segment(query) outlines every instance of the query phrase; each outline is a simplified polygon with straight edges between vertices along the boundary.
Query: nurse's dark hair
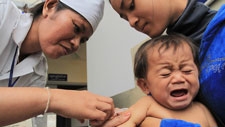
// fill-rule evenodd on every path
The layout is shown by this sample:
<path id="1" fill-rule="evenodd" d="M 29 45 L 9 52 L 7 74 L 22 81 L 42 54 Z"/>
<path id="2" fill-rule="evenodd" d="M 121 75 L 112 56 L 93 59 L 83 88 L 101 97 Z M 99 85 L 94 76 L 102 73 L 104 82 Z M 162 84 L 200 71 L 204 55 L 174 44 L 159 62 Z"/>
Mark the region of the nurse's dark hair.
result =
<path id="1" fill-rule="evenodd" d="M 29 12 L 33 14 L 34 19 L 38 17 L 42 14 L 43 7 L 45 2 L 42 2 L 40 3 L 29 9 L 28 8 L 26 12 Z M 72 9 L 70 7 L 59 1 L 57 5 L 56 10 L 57 11 L 65 9 Z"/>
<path id="2" fill-rule="evenodd" d="M 187 43 L 191 49 L 194 60 L 194 62 L 198 68 L 199 71 L 199 60 L 198 56 L 199 52 L 199 49 L 194 43 L 191 39 L 183 35 L 176 33 L 175 33 L 168 35 L 164 35 L 157 37 L 153 39 L 148 40 L 141 45 L 138 49 L 135 55 L 134 62 L 134 72 L 135 78 L 146 78 L 147 74 L 148 66 L 147 55 L 148 57 L 147 51 L 152 49 L 155 46 L 159 44 L 161 45 L 158 50 L 159 54 L 162 49 L 165 51 L 171 47 L 175 48 L 174 49 L 175 52 L 179 46 L 183 46 L 184 43 Z"/>

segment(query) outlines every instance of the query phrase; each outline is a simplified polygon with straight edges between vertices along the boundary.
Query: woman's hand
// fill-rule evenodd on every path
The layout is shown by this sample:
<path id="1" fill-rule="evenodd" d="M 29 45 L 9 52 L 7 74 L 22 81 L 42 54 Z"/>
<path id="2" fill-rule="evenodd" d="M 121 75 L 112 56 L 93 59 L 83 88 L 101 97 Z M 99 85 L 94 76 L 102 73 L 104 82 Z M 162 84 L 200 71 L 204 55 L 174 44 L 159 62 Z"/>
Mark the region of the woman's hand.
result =
<path id="1" fill-rule="evenodd" d="M 67 118 L 74 118 L 78 119 L 82 122 L 85 119 L 90 119 L 100 121 L 105 121 L 109 119 L 114 113 L 114 106 L 112 98 L 101 96 L 91 93 L 87 91 L 64 90 L 60 89 L 52 89 L 50 90 L 51 96 L 50 103 L 49 112 L 54 112 L 57 114 Z"/>

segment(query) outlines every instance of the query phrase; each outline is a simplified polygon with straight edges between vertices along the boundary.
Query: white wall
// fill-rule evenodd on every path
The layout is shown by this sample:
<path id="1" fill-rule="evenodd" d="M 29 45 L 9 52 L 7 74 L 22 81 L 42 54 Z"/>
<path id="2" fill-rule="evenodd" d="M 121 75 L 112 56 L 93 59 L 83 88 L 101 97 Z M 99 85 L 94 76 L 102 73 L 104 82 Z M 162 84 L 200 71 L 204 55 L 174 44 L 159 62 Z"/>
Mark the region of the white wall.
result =
<path id="1" fill-rule="evenodd" d="M 90 39 L 87 44 L 87 74 L 88 90 L 95 93 L 106 96 L 112 96 L 133 88 L 135 85 L 133 75 L 131 49 L 133 47 L 140 42 L 146 39 L 148 37 L 143 34 L 138 32 L 129 26 L 128 22 L 120 19 L 118 14 L 112 9 L 108 1 L 109 0 L 105 0 L 105 9 L 103 19 L 100 23 L 99 26 L 94 34 Z"/>

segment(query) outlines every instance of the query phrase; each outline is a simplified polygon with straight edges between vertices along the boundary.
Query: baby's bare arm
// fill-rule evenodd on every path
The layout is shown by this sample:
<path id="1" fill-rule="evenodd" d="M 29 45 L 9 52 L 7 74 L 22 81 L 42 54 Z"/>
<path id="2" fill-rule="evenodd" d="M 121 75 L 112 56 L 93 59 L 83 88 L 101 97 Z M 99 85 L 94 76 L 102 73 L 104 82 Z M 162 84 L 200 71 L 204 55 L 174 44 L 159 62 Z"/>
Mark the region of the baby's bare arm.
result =
<path id="1" fill-rule="evenodd" d="M 137 125 L 141 125 L 140 124 L 149 114 L 146 113 L 148 112 L 150 105 L 151 107 L 152 99 L 150 96 L 147 96 L 143 97 L 139 100 L 127 110 L 130 112 L 131 112 L 131 117 L 128 121 L 118 127 L 136 127 Z"/>
<path id="2" fill-rule="evenodd" d="M 183 120 L 188 122 L 197 123 L 201 125 L 203 127 L 217 127 L 215 120 L 212 115 L 206 107 L 202 104 L 198 102 L 194 102 L 190 107 L 181 111 L 170 110 L 159 106 L 158 107 L 156 103 L 151 103 L 151 110 L 147 110 L 151 112 L 146 114 L 151 114 L 149 115 L 151 116 L 147 115 L 149 116 L 142 122 L 141 127 L 146 127 L 150 126 L 159 127 L 160 123 L 162 118 L 166 118 L 177 119 Z M 157 107 L 158 110 L 154 110 L 157 108 L 153 108 L 153 107 Z M 156 104 L 156 106 L 154 105 Z"/>
<path id="3" fill-rule="evenodd" d="M 206 106 L 200 103 L 197 104 L 202 108 L 207 119 L 208 123 L 210 127 L 217 127 L 217 124 L 213 116 L 207 108 Z"/>
<path id="4" fill-rule="evenodd" d="M 153 117 L 146 117 L 144 120 L 144 122 L 143 120 L 140 126 L 141 127 L 151 127 L 149 126 L 154 127 L 160 127 L 161 119 Z"/>

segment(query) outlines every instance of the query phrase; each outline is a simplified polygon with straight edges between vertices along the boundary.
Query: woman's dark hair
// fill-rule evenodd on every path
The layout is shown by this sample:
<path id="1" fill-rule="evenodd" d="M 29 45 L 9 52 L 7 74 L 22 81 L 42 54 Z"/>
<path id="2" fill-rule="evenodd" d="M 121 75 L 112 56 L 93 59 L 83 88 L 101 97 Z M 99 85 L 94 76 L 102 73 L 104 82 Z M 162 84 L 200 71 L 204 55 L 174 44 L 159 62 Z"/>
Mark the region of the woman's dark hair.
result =
<path id="1" fill-rule="evenodd" d="M 136 78 L 146 78 L 148 66 L 147 55 L 147 51 L 154 47 L 155 45 L 160 44 L 161 44 L 158 50 L 159 52 L 163 47 L 165 51 L 166 50 L 172 46 L 174 47 L 174 51 L 176 51 L 177 48 L 185 42 L 186 43 L 190 46 L 191 50 L 193 55 L 194 61 L 198 68 L 199 70 L 199 58 L 198 60 L 199 49 L 193 42 L 191 39 L 183 35 L 175 33 L 168 35 L 164 35 L 157 37 L 153 39 L 148 40 L 141 45 L 137 51 L 135 56 L 134 63 L 134 74 Z"/>

